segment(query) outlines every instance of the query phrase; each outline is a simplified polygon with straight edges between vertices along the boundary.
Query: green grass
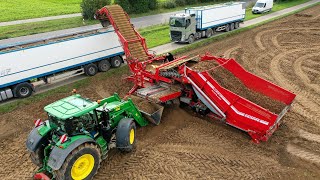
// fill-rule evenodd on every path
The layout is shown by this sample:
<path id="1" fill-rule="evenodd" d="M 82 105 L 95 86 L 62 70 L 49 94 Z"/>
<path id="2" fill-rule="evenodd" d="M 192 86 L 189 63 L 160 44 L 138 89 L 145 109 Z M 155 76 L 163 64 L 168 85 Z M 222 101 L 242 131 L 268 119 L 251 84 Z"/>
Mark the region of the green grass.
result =
<path id="1" fill-rule="evenodd" d="M 10 21 L 23 19 L 36 18 L 41 17 L 58 15 L 76 13 L 80 13 L 80 4 L 81 0 L 0 0 L 0 22 Z"/>
<path id="2" fill-rule="evenodd" d="M 23 24 L 15 25 L 0 27 L 0 39 L 4 39 L 34 34 L 47 32 L 64 29 L 73 28 L 83 26 L 90 25 L 98 23 L 98 21 L 94 20 L 89 20 L 83 21 L 81 17 L 76 17 L 74 18 L 69 18 L 63 19 L 53 20 L 42 22 L 29 23 Z"/>
<path id="3" fill-rule="evenodd" d="M 169 27 L 167 24 L 163 24 L 161 25 L 157 25 L 148 27 L 141 29 L 138 30 L 142 37 L 146 38 L 146 40 L 148 48 L 152 48 L 160 45 L 165 44 L 170 42 L 169 32 Z"/>
<path id="4" fill-rule="evenodd" d="M 90 86 L 90 78 L 86 78 L 70 85 L 66 85 L 46 92 L 36 95 L 30 97 L 25 99 L 21 99 L 8 104 L 2 105 L 0 107 L 0 115 L 5 113 L 10 112 L 22 106 L 26 106 L 31 103 L 36 102 L 53 95 L 60 93 L 65 93 L 69 92 L 74 88 L 78 89 L 83 88 Z M 221 40 L 227 37 L 233 36 L 240 33 L 262 25 L 269 22 L 285 17 L 304 10 L 317 5 L 320 5 L 320 2 L 315 4 L 311 5 L 281 16 L 253 25 L 233 31 L 226 33 L 195 43 L 188 46 L 183 47 L 173 51 L 172 54 L 177 54 L 185 52 L 198 47 L 203 46 L 216 41 Z M 127 68 L 128 67 L 124 66 L 116 69 L 112 69 L 105 73 L 101 73 L 91 78 L 99 78 L 104 79 L 108 76 L 119 76 L 125 72 L 126 72 Z M 160 27 L 153 27 L 144 31 L 151 31 Z"/>
<path id="5" fill-rule="evenodd" d="M 246 15 L 245 20 L 248 20 L 256 18 L 267 14 L 282 10 L 283 9 L 298 5 L 309 1 L 311 0 L 294 0 L 292 1 L 287 1 L 278 3 L 274 3 L 274 5 L 271 11 L 267 13 L 261 14 L 252 14 L 251 8 L 246 9 Z"/>

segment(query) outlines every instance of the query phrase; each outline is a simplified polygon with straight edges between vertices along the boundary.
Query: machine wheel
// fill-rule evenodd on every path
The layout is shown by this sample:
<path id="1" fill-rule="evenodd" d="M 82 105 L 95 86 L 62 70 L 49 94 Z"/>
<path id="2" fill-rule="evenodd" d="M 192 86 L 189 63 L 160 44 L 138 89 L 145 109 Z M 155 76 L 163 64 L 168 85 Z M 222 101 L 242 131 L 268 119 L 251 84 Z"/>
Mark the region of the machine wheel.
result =
<path id="1" fill-rule="evenodd" d="M 98 67 L 94 64 L 89 64 L 84 67 L 84 71 L 87 76 L 92 76 L 96 75 L 98 71 Z"/>
<path id="2" fill-rule="evenodd" d="M 99 149 L 96 145 L 88 143 L 86 143 L 79 146 L 72 151 L 68 156 L 63 164 L 59 170 L 53 172 L 57 180 L 70 180 L 74 179 L 77 180 L 88 179 L 92 179 L 95 174 L 97 173 L 98 169 L 100 166 L 101 158 L 101 154 Z"/>
<path id="3" fill-rule="evenodd" d="M 111 66 L 108 60 L 103 60 L 99 62 L 98 65 L 98 70 L 101 72 L 105 72 L 109 70 Z"/>
<path id="4" fill-rule="evenodd" d="M 117 148 L 121 151 L 126 152 L 130 152 L 134 148 L 135 142 L 136 126 L 134 120 L 131 118 L 124 118 L 119 122 L 116 133 L 116 142 Z"/>
<path id="5" fill-rule="evenodd" d="M 44 149 L 41 147 L 39 147 L 35 152 L 31 152 L 30 155 L 31 161 L 36 165 L 39 167 L 42 167 L 43 163 L 44 155 Z"/>
<path id="6" fill-rule="evenodd" d="M 230 26 L 231 25 L 227 24 L 225 26 L 225 31 L 228 32 L 230 31 Z"/>
<path id="7" fill-rule="evenodd" d="M 20 98 L 24 98 L 28 97 L 32 94 L 33 88 L 31 84 L 26 82 L 25 83 L 21 83 L 17 85 L 13 88 L 13 92 L 15 96 L 16 97 Z"/>
<path id="8" fill-rule="evenodd" d="M 235 29 L 235 25 L 236 24 L 232 23 L 230 25 L 230 31 L 234 30 Z"/>
<path id="9" fill-rule="evenodd" d="M 193 43 L 195 39 L 194 36 L 195 35 L 190 35 L 188 39 L 188 43 L 191 44 Z"/>
<path id="10" fill-rule="evenodd" d="M 235 22 L 234 27 L 236 29 L 240 28 L 239 27 L 239 22 Z"/>
<path id="11" fill-rule="evenodd" d="M 116 56 L 112 58 L 111 59 L 111 63 L 112 67 L 117 68 L 121 66 L 122 62 L 122 61 L 121 57 L 117 56 Z"/>
<path id="12" fill-rule="evenodd" d="M 206 38 L 207 38 L 211 37 L 213 33 L 213 30 L 210 28 L 206 30 L 206 36 L 205 34 Z"/>

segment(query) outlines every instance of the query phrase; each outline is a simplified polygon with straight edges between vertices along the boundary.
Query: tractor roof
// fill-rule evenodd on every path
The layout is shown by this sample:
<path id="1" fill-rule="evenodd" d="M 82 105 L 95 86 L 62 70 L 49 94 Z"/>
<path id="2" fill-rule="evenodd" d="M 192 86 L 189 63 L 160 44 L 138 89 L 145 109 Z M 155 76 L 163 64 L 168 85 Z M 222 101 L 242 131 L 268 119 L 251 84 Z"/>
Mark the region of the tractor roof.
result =
<path id="1" fill-rule="evenodd" d="M 73 117 L 80 117 L 80 116 L 89 112 L 98 107 L 100 106 L 97 102 L 93 102 L 83 98 L 80 95 L 76 94 L 77 95 L 70 96 L 60 100 L 48 105 L 44 108 L 45 111 L 54 116 L 60 119 L 64 120 Z"/>

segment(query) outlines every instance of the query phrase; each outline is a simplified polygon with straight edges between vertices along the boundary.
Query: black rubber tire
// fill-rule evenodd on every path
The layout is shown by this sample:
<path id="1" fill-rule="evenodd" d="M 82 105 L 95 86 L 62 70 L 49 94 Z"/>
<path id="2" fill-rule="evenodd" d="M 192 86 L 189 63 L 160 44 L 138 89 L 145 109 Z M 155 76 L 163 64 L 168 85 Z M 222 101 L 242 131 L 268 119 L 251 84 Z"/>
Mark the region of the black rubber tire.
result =
<path id="1" fill-rule="evenodd" d="M 30 154 L 30 158 L 33 163 L 39 167 L 42 167 L 44 158 L 44 149 L 41 145 L 35 152 L 31 152 Z"/>
<path id="2" fill-rule="evenodd" d="M 32 94 L 33 90 L 33 88 L 31 84 L 26 82 L 18 84 L 13 88 L 13 90 L 14 96 L 20 98 L 24 98 L 28 97 Z"/>
<path id="3" fill-rule="evenodd" d="M 235 22 L 234 27 L 236 29 L 240 28 L 239 27 L 239 22 Z"/>
<path id="4" fill-rule="evenodd" d="M 136 125 L 133 119 L 131 118 L 123 118 L 119 123 L 117 128 L 116 135 L 116 145 L 119 150 L 123 152 L 128 152 L 132 151 L 135 145 L 136 141 L 135 142 L 136 132 Z M 133 138 L 133 142 L 130 142 L 130 133 L 132 129 L 134 132 Z"/>
<path id="5" fill-rule="evenodd" d="M 230 31 L 234 30 L 235 28 L 235 24 L 234 23 L 230 23 Z"/>
<path id="6" fill-rule="evenodd" d="M 92 76 L 96 75 L 98 71 L 98 67 L 94 64 L 89 64 L 84 67 L 84 71 L 87 76 Z"/>
<path id="7" fill-rule="evenodd" d="M 230 30 L 230 26 L 231 25 L 227 24 L 225 26 L 225 32 L 229 32 Z"/>
<path id="8" fill-rule="evenodd" d="M 100 166 L 101 160 L 101 154 L 100 150 L 96 145 L 89 143 L 84 143 L 73 150 L 68 156 L 59 170 L 53 171 L 54 176 L 55 174 L 56 180 L 71 180 L 73 179 L 71 173 L 72 167 L 78 158 L 85 154 L 89 154 L 93 156 L 94 158 L 94 166 L 92 170 L 88 176 L 84 179 L 89 180 L 93 178 L 93 177 L 97 172 Z"/>
<path id="9" fill-rule="evenodd" d="M 99 62 L 98 65 L 98 69 L 100 72 L 104 72 L 108 71 L 111 67 L 111 65 L 108 60 L 103 60 Z"/>
<path id="10" fill-rule="evenodd" d="M 195 41 L 194 35 L 191 34 L 188 38 L 188 43 L 191 44 Z"/>
<path id="11" fill-rule="evenodd" d="M 118 56 L 114 56 L 116 57 L 111 58 L 111 65 L 113 68 L 117 68 L 121 66 L 122 62 L 122 58 Z"/>
<path id="12" fill-rule="evenodd" d="M 210 28 L 206 30 L 205 37 L 208 38 L 212 36 L 213 34 L 213 30 Z"/>

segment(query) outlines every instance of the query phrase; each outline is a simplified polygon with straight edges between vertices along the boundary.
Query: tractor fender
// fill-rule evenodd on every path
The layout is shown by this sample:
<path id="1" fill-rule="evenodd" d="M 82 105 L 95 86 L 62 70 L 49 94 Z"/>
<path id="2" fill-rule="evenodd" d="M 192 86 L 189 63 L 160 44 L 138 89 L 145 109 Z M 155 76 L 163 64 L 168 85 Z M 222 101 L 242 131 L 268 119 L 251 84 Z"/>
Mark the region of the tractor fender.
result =
<path id="1" fill-rule="evenodd" d="M 35 152 L 39 146 L 47 140 L 47 136 L 45 136 L 48 134 L 46 134 L 42 136 L 41 136 L 38 131 L 42 126 L 38 126 L 40 127 L 33 128 L 29 135 L 27 139 L 26 144 L 27 149 L 31 152 Z"/>
<path id="2" fill-rule="evenodd" d="M 88 136 L 83 136 L 83 138 L 81 138 L 75 141 L 66 148 L 64 149 L 62 149 L 56 146 L 53 148 L 50 154 L 47 165 L 52 168 L 54 170 L 59 170 L 67 157 L 73 150 L 82 144 L 83 144 L 87 142 L 95 142 L 95 140 Z"/>

